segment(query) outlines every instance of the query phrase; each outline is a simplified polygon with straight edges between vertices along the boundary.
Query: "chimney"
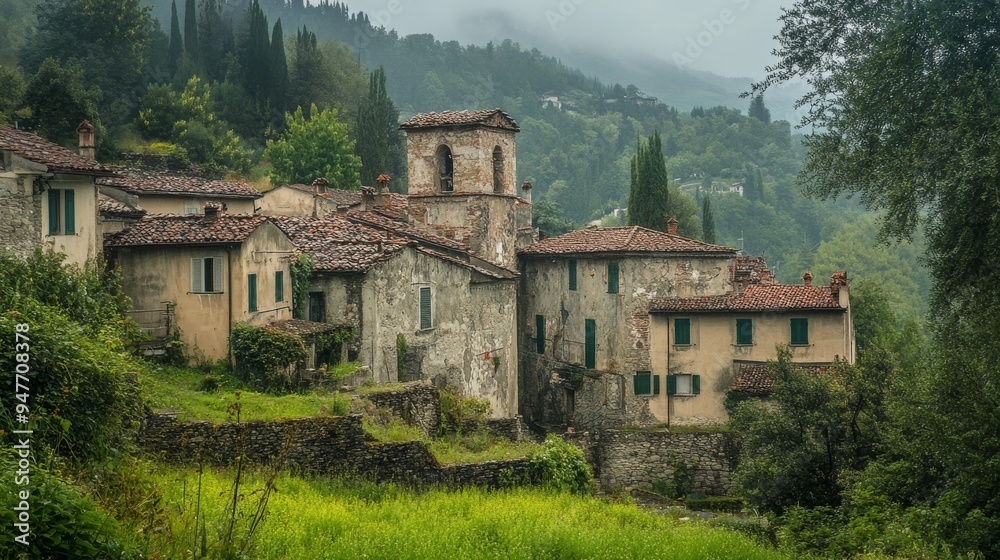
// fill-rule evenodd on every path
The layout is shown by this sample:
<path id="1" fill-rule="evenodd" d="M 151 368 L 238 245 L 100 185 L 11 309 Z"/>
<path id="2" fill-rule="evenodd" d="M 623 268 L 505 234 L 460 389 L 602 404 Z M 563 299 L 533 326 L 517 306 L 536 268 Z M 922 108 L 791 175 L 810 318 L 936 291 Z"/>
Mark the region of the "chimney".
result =
<path id="1" fill-rule="evenodd" d="M 88 120 L 83 120 L 76 130 L 79 136 L 79 154 L 84 157 L 92 160 L 95 159 L 95 128 L 90 124 Z"/>
<path id="2" fill-rule="evenodd" d="M 217 205 L 212 203 L 206 203 L 204 207 L 204 217 L 208 219 L 215 219 L 219 216 L 221 212 L 221 208 Z"/>
<path id="3" fill-rule="evenodd" d="M 312 184 L 314 191 L 314 197 L 325 193 L 328 186 L 329 186 L 329 182 L 325 177 L 320 177 L 313 180 Z"/>
<path id="4" fill-rule="evenodd" d="M 345 215 L 347 214 L 350 207 L 348 204 L 339 204 L 336 208 L 336 213 L 339 215 Z"/>
<path id="5" fill-rule="evenodd" d="M 362 204 L 363 210 L 368 211 L 373 209 L 375 201 L 375 188 L 368 186 L 361 186 Z"/>
<path id="6" fill-rule="evenodd" d="M 375 196 L 374 203 L 375 207 L 381 207 L 382 205 L 383 194 L 387 191 L 387 186 L 391 178 L 388 174 L 382 173 L 375 179 L 378 185 Z"/>
<path id="7" fill-rule="evenodd" d="M 532 200 L 531 195 L 532 183 L 529 181 L 525 181 L 522 185 L 523 196 L 521 197 L 525 200 L 529 202 Z"/>
<path id="8" fill-rule="evenodd" d="M 830 286 L 833 297 L 839 299 L 841 288 L 844 288 L 848 287 L 849 283 L 846 272 L 840 271 L 835 271 L 830 279 Z"/>
<path id="9" fill-rule="evenodd" d="M 812 280 L 813 280 L 813 276 L 810 271 L 805 271 L 802 278 L 803 278 L 804 284 L 807 287 L 811 286 Z"/>
<path id="10" fill-rule="evenodd" d="M 679 222 L 675 216 L 669 216 L 666 221 L 667 227 L 667 233 L 671 235 L 677 235 L 677 230 Z"/>

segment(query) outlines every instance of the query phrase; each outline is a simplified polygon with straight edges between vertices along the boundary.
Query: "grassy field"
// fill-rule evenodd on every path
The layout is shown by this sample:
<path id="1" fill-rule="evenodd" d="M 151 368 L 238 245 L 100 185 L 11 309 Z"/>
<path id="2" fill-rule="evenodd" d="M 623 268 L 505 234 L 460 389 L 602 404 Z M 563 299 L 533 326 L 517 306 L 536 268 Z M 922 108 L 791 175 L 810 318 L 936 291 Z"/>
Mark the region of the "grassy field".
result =
<path id="1" fill-rule="evenodd" d="M 343 415 L 348 412 L 349 398 L 336 392 L 315 392 L 278 396 L 249 390 L 231 375 L 221 372 L 212 373 L 221 385 L 218 391 L 211 392 L 201 390 L 206 374 L 198 370 L 167 367 L 151 368 L 150 373 L 142 378 L 144 388 L 153 401 L 153 409 L 157 412 L 175 411 L 181 421 L 205 420 L 215 422 L 221 422 L 231 419 L 230 407 L 236 400 L 236 392 L 240 391 L 241 420 L 272 420 L 290 418 Z"/>
<path id="2" fill-rule="evenodd" d="M 501 559 L 664 558 L 679 559 L 736 558 L 791 558 L 731 531 L 645 512 L 630 504 L 611 503 L 595 498 L 527 489 L 492 492 L 476 489 L 416 492 L 393 486 L 328 479 L 304 479 L 281 474 L 275 481 L 264 520 L 253 539 L 252 557 L 258 559 Z M 231 504 L 233 471 L 229 470 L 207 470 L 201 479 L 200 512 L 206 526 L 203 532 L 195 528 L 199 480 L 197 471 L 162 467 L 154 475 L 163 488 L 163 526 L 151 532 L 150 551 L 162 558 L 182 558 L 204 541 L 212 558 L 227 530 L 226 517 Z M 240 505 L 233 535 L 244 535 L 253 518 L 246 513 L 254 510 L 265 480 L 257 474 L 246 477 L 239 493 L 247 497 Z"/>

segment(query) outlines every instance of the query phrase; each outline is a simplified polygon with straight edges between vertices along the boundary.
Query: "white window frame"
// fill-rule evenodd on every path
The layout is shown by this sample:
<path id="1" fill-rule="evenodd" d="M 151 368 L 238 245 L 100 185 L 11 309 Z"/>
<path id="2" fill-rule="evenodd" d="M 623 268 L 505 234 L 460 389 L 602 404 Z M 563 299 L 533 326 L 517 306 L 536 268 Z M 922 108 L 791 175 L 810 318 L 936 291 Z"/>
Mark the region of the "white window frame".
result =
<path id="1" fill-rule="evenodd" d="M 224 293 L 224 283 L 223 279 L 225 274 L 224 259 L 220 256 L 209 256 L 205 257 L 195 257 L 190 259 L 190 292 L 202 294 L 215 294 Z M 205 263 L 210 260 L 212 261 L 213 277 L 213 285 L 211 290 L 205 289 Z"/>

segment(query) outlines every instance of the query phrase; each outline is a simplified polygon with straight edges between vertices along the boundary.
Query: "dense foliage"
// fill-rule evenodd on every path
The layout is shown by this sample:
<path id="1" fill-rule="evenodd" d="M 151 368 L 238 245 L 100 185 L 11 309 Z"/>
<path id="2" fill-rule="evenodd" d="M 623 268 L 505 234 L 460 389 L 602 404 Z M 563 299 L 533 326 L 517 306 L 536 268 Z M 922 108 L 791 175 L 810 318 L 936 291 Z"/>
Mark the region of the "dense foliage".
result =
<path id="1" fill-rule="evenodd" d="M 307 116 L 300 107 L 286 117 L 288 129 L 279 140 L 269 141 L 265 154 L 272 164 L 271 178 L 272 184 L 311 184 L 316 178 L 326 178 L 334 187 L 347 189 L 358 188 L 361 160 L 354 153 L 354 141 L 349 139 L 346 124 L 340 122 L 337 109 L 319 110 L 314 103 Z"/>
<path id="2" fill-rule="evenodd" d="M 293 335 L 245 324 L 237 324 L 232 327 L 229 343 L 235 364 L 235 372 L 243 381 L 261 389 L 279 392 L 294 390 L 298 385 L 297 367 L 308 355 L 303 342 L 300 338 Z"/>
<path id="3" fill-rule="evenodd" d="M 530 481 L 534 484 L 560 491 L 581 494 L 590 494 L 593 490 L 593 475 L 582 451 L 577 447 L 567 442 L 555 435 L 549 434 L 541 448 L 530 456 L 530 469 L 529 473 Z"/>

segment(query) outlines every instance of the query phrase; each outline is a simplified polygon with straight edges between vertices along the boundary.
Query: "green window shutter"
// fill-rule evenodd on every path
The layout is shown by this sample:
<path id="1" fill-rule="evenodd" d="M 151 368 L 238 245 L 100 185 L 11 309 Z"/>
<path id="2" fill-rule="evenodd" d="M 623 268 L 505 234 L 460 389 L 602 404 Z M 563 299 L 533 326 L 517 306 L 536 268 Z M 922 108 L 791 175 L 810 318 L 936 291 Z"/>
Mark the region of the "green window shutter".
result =
<path id="1" fill-rule="evenodd" d="M 64 226 L 64 234 L 75 234 L 75 190 L 69 189 L 63 191 L 65 209 Z"/>
<path id="2" fill-rule="evenodd" d="M 672 375 L 667 375 L 667 395 L 677 395 L 677 387 L 676 376 Z"/>
<path id="3" fill-rule="evenodd" d="M 619 267 L 618 263 L 608 263 L 607 273 L 608 271 L 608 294 L 615 294 L 619 293 Z"/>
<path id="4" fill-rule="evenodd" d="M 690 319 L 686 318 L 679 318 L 674 320 L 674 344 L 679 345 L 690 345 Z"/>
<path id="5" fill-rule="evenodd" d="M 700 394 L 700 375 L 691 375 L 691 393 L 695 395 Z"/>
<path id="6" fill-rule="evenodd" d="M 284 301 L 284 292 L 283 271 L 275 271 L 275 301 L 280 302 Z"/>
<path id="7" fill-rule="evenodd" d="M 59 232 L 59 191 L 50 189 L 48 192 L 48 231 L 49 235 L 57 235 Z"/>
<path id="8" fill-rule="evenodd" d="M 577 291 L 577 261 L 573 259 L 568 261 L 569 288 L 570 291 Z"/>
<path id="9" fill-rule="evenodd" d="M 545 320 L 543 315 L 536 315 L 536 348 L 538 353 L 543 354 L 545 349 Z"/>
<path id="10" fill-rule="evenodd" d="M 432 326 L 431 299 L 431 287 L 420 287 L 419 296 L 420 329 L 430 329 Z"/>
<path id="11" fill-rule="evenodd" d="M 736 319 L 736 344 L 741 345 L 746 345 L 753 344 L 753 328 L 751 319 Z"/>
<path id="12" fill-rule="evenodd" d="M 585 367 L 589 369 L 594 369 L 596 366 L 596 322 L 588 318 L 585 322 Z"/>
<path id="13" fill-rule="evenodd" d="M 257 305 L 257 274 L 248 274 L 248 310 L 251 312 L 256 312 L 258 308 Z"/>
<path id="14" fill-rule="evenodd" d="M 649 371 L 638 371 L 633 377 L 633 387 L 635 395 L 648 395 L 652 393 L 651 382 L 651 375 Z"/>
<path id="15" fill-rule="evenodd" d="M 808 336 L 808 319 L 804 318 L 792 318 L 790 322 L 791 338 L 790 343 L 794 345 L 805 345 L 809 343 Z"/>
<path id="16" fill-rule="evenodd" d="M 660 375 L 652 376 L 653 386 L 653 395 L 659 395 L 661 391 L 660 388 Z"/>

